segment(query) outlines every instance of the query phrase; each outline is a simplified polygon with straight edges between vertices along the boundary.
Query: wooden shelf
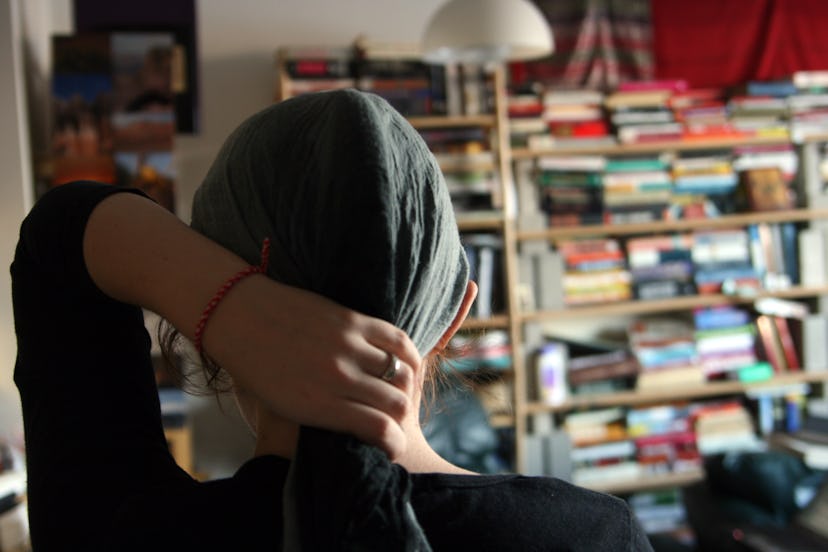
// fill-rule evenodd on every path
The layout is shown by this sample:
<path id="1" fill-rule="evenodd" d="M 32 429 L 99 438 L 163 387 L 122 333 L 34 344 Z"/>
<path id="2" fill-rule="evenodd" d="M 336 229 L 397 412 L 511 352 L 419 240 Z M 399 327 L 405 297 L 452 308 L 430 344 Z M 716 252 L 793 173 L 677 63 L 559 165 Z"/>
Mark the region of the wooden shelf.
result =
<path id="1" fill-rule="evenodd" d="M 456 214 L 458 229 L 463 232 L 489 230 L 502 230 L 505 220 L 501 212 L 493 211 L 482 211 L 480 212 L 465 212 Z"/>
<path id="2" fill-rule="evenodd" d="M 495 170 L 496 166 L 494 161 L 484 161 L 471 159 L 467 160 L 461 159 L 445 160 L 437 160 L 440 168 L 443 173 L 462 172 L 491 172 Z"/>
<path id="3" fill-rule="evenodd" d="M 488 127 L 494 127 L 496 122 L 496 117 L 492 114 L 484 114 L 482 115 L 433 116 L 416 116 L 407 118 L 410 124 L 417 129 L 450 128 L 479 126 Z"/>
<path id="4" fill-rule="evenodd" d="M 828 286 L 808 287 L 797 286 L 785 290 L 760 292 L 755 295 L 747 295 L 741 296 L 735 295 L 713 294 L 683 296 L 660 300 L 640 300 L 608 302 L 593 305 L 575 306 L 562 309 L 522 313 L 519 318 L 525 322 L 539 322 L 570 319 L 576 317 L 601 317 L 621 315 L 644 314 L 651 314 L 663 312 L 685 311 L 696 308 L 730 304 L 742 304 L 751 303 L 762 297 L 773 297 L 791 299 L 807 298 L 828 295 Z"/>
<path id="5" fill-rule="evenodd" d="M 480 329 L 503 329 L 507 328 L 509 323 L 507 315 L 503 314 L 504 315 L 496 315 L 489 318 L 482 319 L 478 318 L 469 318 L 464 321 L 461 328 L 467 330 Z"/>
<path id="6" fill-rule="evenodd" d="M 690 470 L 683 472 L 651 475 L 628 480 L 608 481 L 608 482 L 583 485 L 590 489 L 612 494 L 626 494 L 636 492 L 650 491 L 668 488 L 688 486 L 692 484 L 703 480 L 705 476 L 704 472 L 701 468 L 697 470 Z"/>
<path id="7" fill-rule="evenodd" d="M 642 391 L 633 390 L 587 395 L 574 396 L 560 405 L 551 405 L 540 402 L 531 402 L 526 405 L 526 414 L 536 414 L 571 411 L 581 409 L 640 405 L 745 393 L 751 390 L 802 383 L 828 382 L 828 369 L 817 371 L 805 371 L 780 374 L 766 381 L 746 383 L 734 381 L 711 382 L 698 385 L 687 385 Z"/>
<path id="8" fill-rule="evenodd" d="M 735 137 L 733 138 L 705 139 L 653 142 L 634 144 L 620 144 L 612 146 L 601 146 L 567 147 L 540 149 L 521 148 L 512 150 L 512 158 L 516 160 L 535 159 L 541 157 L 550 156 L 587 155 L 618 155 L 648 153 L 656 153 L 714 149 L 722 149 L 752 145 L 783 144 L 791 144 L 790 139 L 775 137 Z"/>
<path id="9" fill-rule="evenodd" d="M 828 142 L 828 134 L 815 134 L 813 135 L 806 135 L 802 141 L 803 143 L 822 142 Z"/>
<path id="10" fill-rule="evenodd" d="M 828 218 L 828 209 L 794 209 L 788 210 L 723 215 L 717 218 L 670 220 L 652 222 L 609 225 L 591 225 L 567 227 L 556 227 L 539 230 L 526 230 L 517 232 L 517 239 L 522 240 L 546 240 L 553 241 L 592 236 L 616 236 L 697 230 L 728 228 L 763 223 L 802 222 Z"/>
<path id="11" fill-rule="evenodd" d="M 501 413 L 491 414 L 489 417 L 489 421 L 490 425 L 494 428 L 508 428 L 514 426 L 514 418 L 511 414 Z"/>

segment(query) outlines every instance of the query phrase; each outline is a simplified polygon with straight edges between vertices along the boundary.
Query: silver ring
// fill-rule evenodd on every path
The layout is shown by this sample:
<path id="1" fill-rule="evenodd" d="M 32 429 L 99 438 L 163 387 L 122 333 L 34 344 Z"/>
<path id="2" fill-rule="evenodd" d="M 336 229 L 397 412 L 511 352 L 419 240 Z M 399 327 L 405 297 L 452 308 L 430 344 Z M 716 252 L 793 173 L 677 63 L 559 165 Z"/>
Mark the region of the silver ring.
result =
<path id="1" fill-rule="evenodd" d="M 389 360 L 385 370 L 380 376 L 383 380 L 391 382 L 394 378 L 400 369 L 400 360 L 393 354 L 389 353 Z"/>

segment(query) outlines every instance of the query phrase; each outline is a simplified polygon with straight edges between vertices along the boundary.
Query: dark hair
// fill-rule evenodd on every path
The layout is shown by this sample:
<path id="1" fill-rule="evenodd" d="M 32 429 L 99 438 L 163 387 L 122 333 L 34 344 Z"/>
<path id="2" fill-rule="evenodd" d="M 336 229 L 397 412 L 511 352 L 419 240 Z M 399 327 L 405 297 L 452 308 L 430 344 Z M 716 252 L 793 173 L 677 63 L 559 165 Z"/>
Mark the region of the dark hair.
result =
<path id="1" fill-rule="evenodd" d="M 217 397 L 232 390 L 232 379 L 210 356 L 203 352 L 198 353 L 198 361 L 194 363 L 192 357 L 192 352 L 186 350 L 184 336 L 170 323 L 166 319 L 161 319 L 157 327 L 157 335 L 164 362 L 164 367 L 166 374 L 175 385 L 194 395 L 205 395 L 212 394 Z M 192 369 L 193 364 L 198 364 L 197 370 Z M 203 378 L 196 378 L 199 372 L 203 375 Z"/>

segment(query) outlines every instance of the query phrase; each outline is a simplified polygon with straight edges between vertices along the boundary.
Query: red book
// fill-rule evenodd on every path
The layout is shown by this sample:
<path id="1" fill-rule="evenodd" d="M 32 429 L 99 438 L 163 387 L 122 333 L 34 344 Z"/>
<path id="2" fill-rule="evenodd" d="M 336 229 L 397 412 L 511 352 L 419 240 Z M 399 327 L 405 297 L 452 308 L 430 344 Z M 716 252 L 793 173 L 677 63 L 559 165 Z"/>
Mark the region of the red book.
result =
<path id="1" fill-rule="evenodd" d="M 788 371 L 800 371 L 801 367 L 798 354 L 796 348 L 789 325 L 788 321 L 785 317 L 777 316 L 773 317 L 776 327 L 778 337 L 786 362 Z"/>
<path id="2" fill-rule="evenodd" d="M 775 373 L 781 373 L 786 371 L 786 361 L 784 352 L 781 343 L 778 339 L 776 325 L 772 317 L 767 315 L 761 315 L 756 318 L 756 323 L 759 335 L 766 358 L 773 368 Z"/>

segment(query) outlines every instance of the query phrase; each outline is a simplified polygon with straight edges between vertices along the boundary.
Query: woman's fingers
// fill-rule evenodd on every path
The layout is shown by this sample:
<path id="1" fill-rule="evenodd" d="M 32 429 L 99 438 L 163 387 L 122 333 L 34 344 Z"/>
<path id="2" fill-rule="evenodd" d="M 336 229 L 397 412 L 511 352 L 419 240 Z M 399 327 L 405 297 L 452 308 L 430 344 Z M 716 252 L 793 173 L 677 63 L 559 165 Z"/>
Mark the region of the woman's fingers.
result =
<path id="1" fill-rule="evenodd" d="M 331 415 L 330 419 L 326 420 L 319 426 L 353 435 L 364 443 L 380 448 L 393 460 L 397 459 L 405 452 L 407 440 L 402 428 L 395 420 L 376 409 L 359 402 L 343 400 L 331 406 L 328 411 Z"/>
<path id="2" fill-rule="evenodd" d="M 389 416 L 397 422 L 401 422 L 405 416 L 409 414 L 411 409 L 414 389 L 414 375 L 412 369 L 407 365 L 400 363 L 398 369 L 393 378 L 389 381 L 373 375 L 366 374 L 359 367 L 351 377 L 349 383 L 342 392 L 343 397 L 375 409 Z"/>
<path id="3" fill-rule="evenodd" d="M 367 342 L 387 354 L 395 355 L 403 363 L 418 371 L 422 363 L 422 359 L 414 344 L 406 333 L 389 323 L 382 320 L 366 317 L 361 322 L 361 331 Z"/>

